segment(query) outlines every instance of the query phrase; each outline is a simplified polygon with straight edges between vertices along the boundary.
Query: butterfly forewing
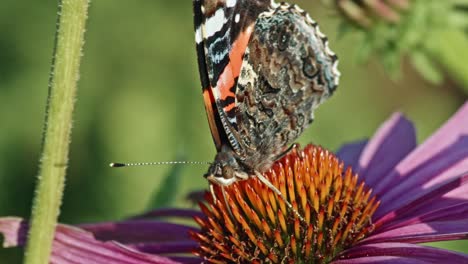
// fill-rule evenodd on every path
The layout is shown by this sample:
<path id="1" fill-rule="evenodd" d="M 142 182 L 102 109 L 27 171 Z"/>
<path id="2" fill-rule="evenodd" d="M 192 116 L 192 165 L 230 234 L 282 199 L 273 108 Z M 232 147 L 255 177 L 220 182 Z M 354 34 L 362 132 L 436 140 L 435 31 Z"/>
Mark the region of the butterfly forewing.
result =
<path id="1" fill-rule="evenodd" d="M 194 8 L 195 36 L 200 76 L 204 95 L 205 106 L 213 138 L 218 151 L 220 150 L 222 144 L 230 144 L 233 149 L 240 151 L 236 137 L 231 132 L 237 125 L 234 115 L 236 110 L 235 99 L 237 81 L 246 47 L 249 41 L 255 21 L 259 14 L 268 9 L 270 1 L 234 0 L 218 1 L 210 0 L 197 0 L 193 2 Z"/>

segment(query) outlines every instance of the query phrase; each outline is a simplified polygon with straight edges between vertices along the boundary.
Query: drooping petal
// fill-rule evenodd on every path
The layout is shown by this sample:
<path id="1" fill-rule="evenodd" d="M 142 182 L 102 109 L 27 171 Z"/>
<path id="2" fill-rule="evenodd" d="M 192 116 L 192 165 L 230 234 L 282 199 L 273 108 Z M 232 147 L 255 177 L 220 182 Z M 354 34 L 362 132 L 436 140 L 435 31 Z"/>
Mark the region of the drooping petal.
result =
<path id="1" fill-rule="evenodd" d="M 355 170 L 360 177 L 360 179 L 365 181 L 370 186 L 374 186 L 377 182 L 381 180 L 380 177 L 386 175 L 406 156 L 416 147 L 416 137 L 414 127 L 411 122 L 399 113 L 395 113 L 384 123 L 381 126 L 365 147 L 359 160 L 359 165 Z"/>
<path id="2" fill-rule="evenodd" d="M 419 197 L 433 191 L 433 190 L 446 183 L 457 179 L 464 173 L 468 172 L 468 137 L 462 137 L 452 145 L 443 150 L 438 154 L 411 172 L 411 177 L 401 175 L 399 179 L 400 183 L 387 189 L 379 196 L 382 204 L 375 216 L 378 217 L 387 212 L 398 208 L 404 206 Z"/>
<path id="3" fill-rule="evenodd" d="M 386 195 L 386 199 L 394 205 L 392 207 L 388 202 L 386 207 L 380 207 L 376 213 L 376 218 L 393 209 L 397 208 L 399 204 L 391 199 L 402 194 L 409 195 L 419 192 L 420 188 L 411 188 L 414 187 L 419 187 L 416 182 L 405 185 L 404 183 L 407 179 L 423 181 L 422 179 L 412 176 L 416 171 L 424 169 L 428 165 L 435 160 L 434 157 L 441 157 L 444 150 L 446 151 L 463 143 L 461 147 L 466 149 L 466 141 L 462 137 L 468 135 L 468 102 L 435 133 L 422 144 L 409 154 L 406 158 L 396 165 L 393 171 L 384 176 L 380 175 L 373 175 L 373 177 L 379 177 L 379 181 L 376 181 L 372 187 L 377 195 Z M 445 164 L 445 169 L 436 173 L 431 173 L 423 180 L 427 182 L 443 173 L 453 165 L 463 160 L 463 157 L 458 157 L 459 161 L 454 161 L 450 164 Z M 402 185 L 398 191 L 391 191 Z M 407 188 L 404 190 L 401 188 Z"/>
<path id="4" fill-rule="evenodd" d="M 445 263 L 468 263 L 468 255 L 447 250 L 424 246 L 402 243 L 378 243 L 374 244 L 357 246 L 345 251 L 341 255 L 342 260 L 334 261 L 333 264 L 340 263 L 340 264 L 347 263 Z"/>
<path id="5" fill-rule="evenodd" d="M 191 240 L 188 235 L 190 231 L 196 231 L 199 229 L 178 224 L 149 220 L 127 220 L 129 221 L 113 222 L 107 222 L 91 224 L 85 224 L 79 225 L 79 227 L 93 233 L 96 238 L 100 240 L 114 240 L 125 244 L 130 243 L 155 242 L 166 241 L 181 241 L 185 240 L 189 241 Z"/>
<path id="6" fill-rule="evenodd" d="M 438 186 L 435 186 L 427 190 L 422 190 L 418 193 L 413 194 L 413 197 L 407 198 L 408 202 L 405 203 L 401 202 L 400 207 L 394 210 L 392 210 L 383 216 L 375 220 L 375 224 L 379 227 L 376 231 L 387 230 L 391 226 L 398 222 L 413 218 L 414 219 L 419 219 L 426 215 L 430 215 L 439 211 L 456 205 L 465 204 L 468 200 L 468 172 L 459 176 L 459 177 Z"/>
<path id="7" fill-rule="evenodd" d="M 383 256 L 373 256 L 371 257 L 362 257 L 350 259 L 345 259 L 334 261 L 333 260 L 332 264 L 433 264 L 433 262 L 425 261 L 411 258 L 407 257 Z"/>
<path id="8" fill-rule="evenodd" d="M 357 168 L 359 159 L 360 155 L 361 157 L 362 152 L 368 141 L 366 140 L 362 140 L 356 142 L 345 144 L 337 151 L 336 155 L 344 162 L 345 166 L 355 168 Z"/>
<path id="9" fill-rule="evenodd" d="M 171 260 L 175 261 L 179 263 L 188 264 L 198 264 L 203 263 L 202 259 L 201 259 L 197 257 L 180 257 L 176 256 L 178 257 L 171 257 Z"/>
<path id="10" fill-rule="evenodd" d="M 436 209 L 429 212 L 425 214 L 419 215 L 412 217 L 403 218 L 398 218 L 399 220 L 379 228 L 378 233 L 397 228 L 420 223 L 427 223 L 437 221 L 449 221 L 461 219 L 468 219 L 468 201 L 466 202 L 461 202 L 457 204 L 450 206 L 445 206 L 440 209 Z"/>
<path id="11" fill-rule="evenodd" d="M 3 247 L 7 248 L 10 247 L 15 247 L 19 245 L 23 245 L 25 243 L 27 234 L 28 226 L 22 219 L 15 217 L 2 217 L 0 220 L 0 233 L 2 233 L 4 238 Z"/>
<path id="12" fill-rule="evenodd" d="M 191 241 L 164 242 L 159 242 L 157 243 L 151 242 L 131 244 L 125 244 L 127 246 L 142 252 L 154 254 L 161 254 L 184 253 L 189 253 L 199 245 L 195 241 L 191 240 Z"/>
<path id="13" fill-rule="evenodd" d="M 468 101 L 439 129 L 419 147 L 412 154 L 411 152 L 411 157 L 406 158 L 404 164 L 399 165 L 400 169 L 404 169 L 404 165 L 409 165 L 409 163 L 416 163 L 416 165 L 430 158 L 436 154 L 441 150 L 451 145 L 459 139 L 462 135 L 468 135 Z M 412 165 L 405 168 L 405 169 L 409 169 L 416 166 Z"/>
<path id="14" fill-rule="evenodd" d="M 468 180 L 468 172 L 466 175 L 459 179 L 459 182 L 466 181 L 458 184 L 463 184 L 447 192 L 441 196 L 437 198 L 430 199 L 430 201 L 424 202 L 419 205 L 414 207 L 412 211 L 406 213 L 404 216 L 410 217 L 421 216 L 432 212 L 436 210 L 440 210 L 464 203 L 468 202 L 468 182 L 465 180 Z M 437 193 L 435 189 L 433 193 Z M 451 183 L 444 185 L 445 186 Z"/>
<path id="15" fill-rule="evenodd" d="M 92 263 L 99 264 L 173 264 L 180 263 L 169 258 L 160 256 L 143 253 L 132 249 L 116 242 L 111 241 L 103 242 L 95 239 L 91 233 L 75 227 L 59 224 L 57 227 L 52 247 L 51 263 L 58 264 Z M 4 218 L 0 218 L 0 231 L 4 236 L 4 246 L 12 247 L 17 246 L 24 246 L 25 238 L 29 228 L 27 223 L 20 218 L 8 217 Z"/>
<path id="16" fill-rule="evenodd" d="M 360 242 L 360 244 L 378 243 L 387 242 L 423 243 L 427 242 L 446 241 L 451 240 L 468 239 L 468 219 L 461 219 L 463 220 L 441 221 L 437 221 L 404 226 L 379 233 L 371 235 Z"/>

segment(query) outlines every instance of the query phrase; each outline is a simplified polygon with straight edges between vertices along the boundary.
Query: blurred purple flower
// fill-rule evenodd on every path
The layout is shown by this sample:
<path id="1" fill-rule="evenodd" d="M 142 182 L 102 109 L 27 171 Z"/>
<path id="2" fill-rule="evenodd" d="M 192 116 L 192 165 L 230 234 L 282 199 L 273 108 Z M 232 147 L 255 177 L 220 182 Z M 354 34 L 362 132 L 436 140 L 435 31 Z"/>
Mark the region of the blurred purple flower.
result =
<path id="1" fill-rule="evenodd" d="M 400 114 L 395 114 L 383 124 L 370 140 L 345 145 L 337 152 L 337 156 L 348 166 L 352 166 L 358 177 L 358 184 L 363 182 L 381 202 L 372 216 L 372 231 L 349 247 L 334 253 L 332 263 L 440 263 L 444 261 L 448 263 L 468 263 L 468 255 L 441 249 L 415 244 L 428 242 L 468 239 L 468 103 L 466 103 L 451 119 L 421 145 L 417 147 L 414 126 Z M 205 214 L 194 210 L 160 209 L 125 221 L 79 225 L 75 227 L 66 225 L 58 225 L 54 242 L 51 263 L 67 264 L 76 263 L 198 263 L 203 260 L 190 254 L 201 245 L 189 237 L 188 232 L 200 234 L 202 229 L 155 219 L 162 217 L 195 218 L 204 221 L 208 221 Z M 4 236 L 4 247 L 23 246 L 28 227 L 26 222 L 18 218 L 6 217 L 0 219 L 0 231 Z M 297 217 L 293 214 L 286 216 L 288 221 Z"/>
<path id="2" fill-rule="evenodd" d="M 192 263 L 200 263 L 200 259 L 191 255 L 192 250 L 198 246 L 188 235 L 189 231 L 196 231 L 197 229 L 189 226 L 145 218 L 164 218 L 168 217 L 181 219 L 186 218 L 191 219 L 195 216 L 202 216 L 200 211 L 180 209 L 160 209 L 124 221 L 114 222 L 106 222 L 74 226 L 59 224 L 57 228 L 53 244 L 51 263 L 62 264 L 90 263 L 103 264 L 138 264 L 142 263 L 161 264 Z M 0 231 L 4 236 L 4 247 L 24 246 L 28 229 L 28 223 L 20 218 L 13 217 L 0 218 Z"/>

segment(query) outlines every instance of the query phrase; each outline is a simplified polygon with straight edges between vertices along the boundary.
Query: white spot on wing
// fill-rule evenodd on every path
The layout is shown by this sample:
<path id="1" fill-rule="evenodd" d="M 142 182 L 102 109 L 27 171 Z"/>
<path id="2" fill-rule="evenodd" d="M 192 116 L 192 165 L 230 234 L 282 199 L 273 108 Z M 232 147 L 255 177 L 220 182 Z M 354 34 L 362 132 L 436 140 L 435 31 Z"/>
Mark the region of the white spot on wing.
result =
<path id="1" fill-rule="evenodd" d="M 228 7 L 234 7 L 235 6 L 237 1 L 235 0 L 227 0 L 226 5 Z"/>
<path id="2" fill-rule="evenodd" d="M 199 26 L 196 30 L 195 34 L 195 38 L 196 44 L 197 44 L 201 43 L 203 39 L 202 32 L 200 27 Z"/>
<path id="3" fill-rule="evenodd" d="M 335 74 L 335 80 L 334 78 L 335 85 L 339 85 L 339 78 L 341 75 L 341 74 L 338 69 L 338 59 L 333 65 L 333 71 Z"/>
<path id="4" fill-rule="evenodd" d="M 311 18 L 309 14 L 306 14 L 306 19 L 307 19 L 309 23 L 314 24 L 316 24 L 316 21 Z"/>
<path id="5" fill-rule="evenodd" d="M 228 117 L 228 121 L 232 124 L 236 123 L 237 119 L 236 121 L 236 117 L 231 117 L 233 118 Z"/>
<path id="6" fill-rule="evenodd" d="M 212 17 L 206 19 L 206 20 L 205 26 L 206 34 L 205 38 L 208 38 L 214 35 L 214 34 L 222 29 L 224 23 L 227 21 L 224 14 L 224 10 L 222 9 L 218 9 Z"/>
<path id="7" fill-rule="evenodd" d="M 228 55 L 229 51 L 228 47 L 224 45 L 227 45 L 226 41 L 230 33 L 230 30 L 228 29 L 223 37 L 219 38 L 218 38 L 208 47 L 208 51 L 207 54 L 209 54 L 209 58 L 213 61 L 212 62 L 216 64 L 220 62 Z M 217 49 L 217 45 L 218 47 L 220 45 L 225 47 L 222 49 Z"/>
<path id="8" fill-rule="evenodd" d="M 240 20 L 240 14 L 238 14 L 240 13 L 236 14 L 235 18 L 235 22 L 238 23 Z"/>
<path id="9" fill-rule="evenodd" d="M 294 7 L 297 11 L 301 13 L 305 11 L 304 10 L 298 6 L 296 5 L 294 5 Z"/>
<path id="10" fill-rule="evenodd" d="M 271 0 L 270 4 L 272 8 L 276 8 L 280 5 L 278 4 L 273 0 Z"/>

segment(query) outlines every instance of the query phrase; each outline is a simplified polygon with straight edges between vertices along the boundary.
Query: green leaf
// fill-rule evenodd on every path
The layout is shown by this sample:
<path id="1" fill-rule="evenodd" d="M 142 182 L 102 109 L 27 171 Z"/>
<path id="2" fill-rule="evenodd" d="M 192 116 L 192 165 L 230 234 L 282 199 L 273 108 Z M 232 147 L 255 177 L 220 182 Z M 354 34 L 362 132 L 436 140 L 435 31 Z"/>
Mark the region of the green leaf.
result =
<path id="1" fill-rule="evenodd" d="M 443 66 L 446 71 L 451 78 L 460 84 L 460 87 L 464 89 L 468 94 L 468 54 L 466 50 L 468 46 L 468 37 L 459 30 L 454 30 L 442 29 L 440 30 L 434 30 L 425 43 L 424 49 L 425 48 L 430 56 Z"/>
<path id="2" fill-rule="evenodd" d="M 426 54 L 422 52 L 413 52 L 411 55 L 411 60 L 412 64 L 415 68 L 424 78 L 432 83 L 437 84 L 441 84 L 444 78 L 443 75 Z"/>

